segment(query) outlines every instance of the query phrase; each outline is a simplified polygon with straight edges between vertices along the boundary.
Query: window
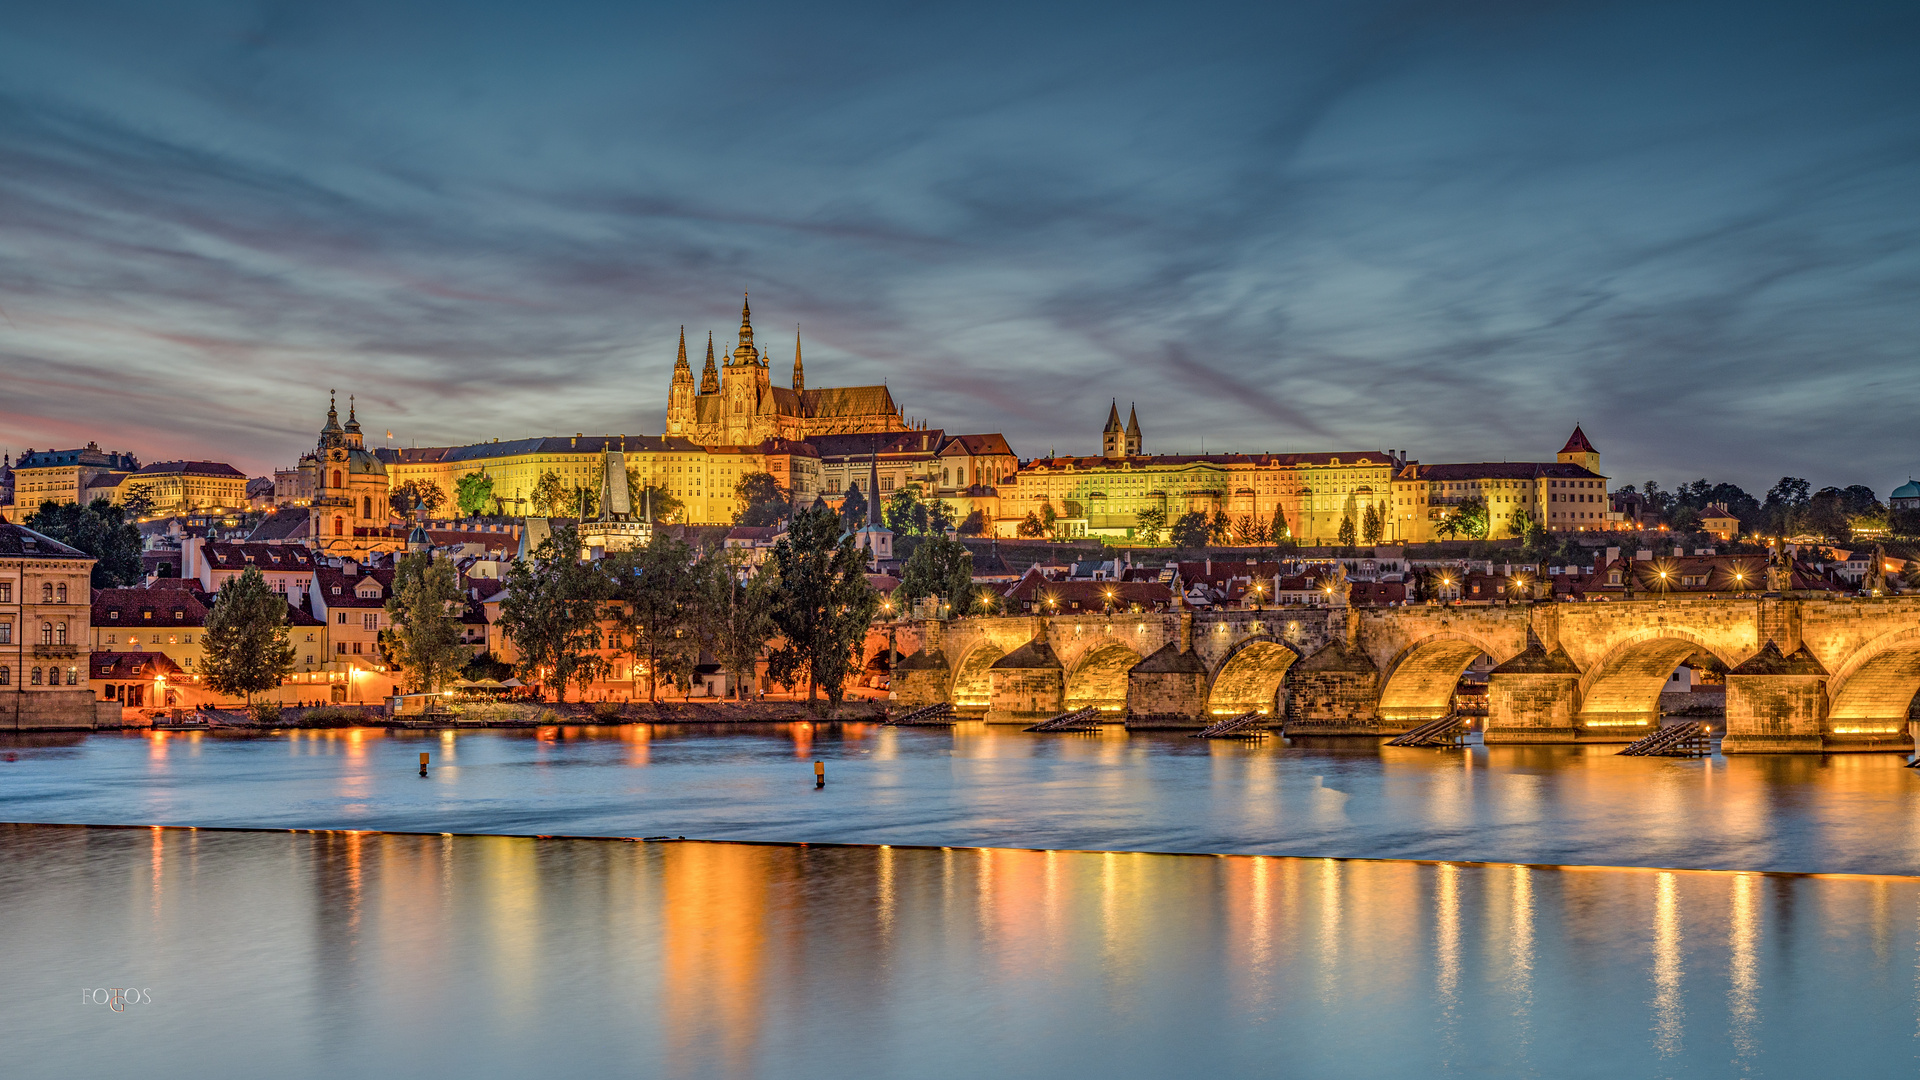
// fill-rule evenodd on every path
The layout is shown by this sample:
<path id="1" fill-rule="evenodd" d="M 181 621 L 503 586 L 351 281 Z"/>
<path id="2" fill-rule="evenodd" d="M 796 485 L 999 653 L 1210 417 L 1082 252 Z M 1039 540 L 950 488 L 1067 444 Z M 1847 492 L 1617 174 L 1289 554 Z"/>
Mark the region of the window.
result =
<path id="1" fill-rule="evenodd" d="M 10 685 L 10 668 L 6 666 L 0 666 L 0 685 Z"/>
<path id="2" fill-rule="evenodd" d="M 66 680 L 66 685 L 71 686 L 77 685 L 77 666 L 71 666 L 67 669 Z"/>
<path id="3" fill-rule="evenodd" d="M 44 645 L 49 645 L 53 644 L 52 633 L 52 627 L 50 623 L 43 622 L 41 626 L 41 638 L 40 643 Z"/>
<path id="4" fill-rule="evenodd" d="M 362 652 L 362 643 L 357 641 L 352 643 L 352 653 L 359 654 Z"/>
<path id="5" fill-rule="evenodd" d="M 347 646 L 345 642 L 336 642 L 336 650 L 337 654 L 344 655 L 347 651 Z"/>
<path id="6" fill-rule="evenodd" d="M 362 628 L 370 631 L 378 629 L 378 613 L 363 613 Z"/>
<path id="7" fill-rule="evenodd" d="M 345 611 L 337 612 L 337 623 L 341 625 L 345 625 L 347 621 L 347 614 Z"/>
<path id="8" fill-rule="evenodd" d="M 334 525 L 334 535 L 338 536 L 345 535 L 344 518 L 337 516 L 333 519 Z"/>
<path id="9" fill-rule="evenodd" d="M 54 639 L 53 643 L 57 645 L 63 645 L 67 643 L 67 624 L 63 621 L 54 624 L 53 629 Z"/>
<path id="10" fill-rule="evenodd" d="M 53 585 L 49 582 L 43 582 L 42 587 L 42 603 L 51 603 L 53 599 Z"/>
<path id="11" fill-rule="evenodd" d="M 30 683 L 35 686 L 42 685 L 43 677 L 43 673 L 41 668 L 37 666 L 31 669 Z"/>
<path id="12" fill-rule="evenodd" d="M 0 603 L 12 603 L 13 586 L 11 582 L 0 582 Z"/>
<path id="13" fill-rule="evenodd" d="M 372 505 L 370 496 L 363 496 L 362 517 L 369 518 L 373 517 Z"/>
<path id="14" fill-rule="evenodd" d="M 8 644 L 12 642 L 12 626 L 11 622 L 0 622 L 0 644 Z"/>
<path id="15" fill-rule="evenodd" d="M 63 582 L 56 585 L 56 602 L 63 604 L 67 602 L 67 585 Z"/>
<path id="16" fill-rule="evenodd" d="M 331 486 L 337 488 L 342 486 L 342 473 L 337 469 L 332 472 L 332 482 Z"/>
<path id="17" fill-rule="evenodd" d="M 105 644 L 110 645 L 116 644 L 116 635 L 112 634 L 107 634 L 105 637 Z"/>

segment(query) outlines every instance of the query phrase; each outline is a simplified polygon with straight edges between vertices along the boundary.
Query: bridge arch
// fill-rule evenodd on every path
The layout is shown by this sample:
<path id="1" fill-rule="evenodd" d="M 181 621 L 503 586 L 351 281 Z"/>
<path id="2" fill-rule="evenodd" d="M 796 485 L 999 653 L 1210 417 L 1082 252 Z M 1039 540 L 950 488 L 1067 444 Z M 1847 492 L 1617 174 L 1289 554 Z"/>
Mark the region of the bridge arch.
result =
<path id="1" fill-rule="evenodd" d="M 989 707 L 991 697 L 989 667 L 1004 655 L 1006 651 L 991 639 L 985 639 L 973 646 L 955 667 L 953 684 L 948 699 L 958 709 L 976 709 Z"/>
<path id="2" fill-rule="evenodd" d="M 1213 676 L 1208 693 L 1208 713 L 1220 715 L 1235 715 L 1255 710 L 1266 715 L 1275 715 L 1277 695 L 1292 664 L 1301 655 L 1294 647 L 1263 632 L 1236 643 Z"/>
<path id="3" fill-rule="evenodd" d="M 1109 638 L 1088 647 L 1077 664 L 1067 673 L 1065 691 L 1065 708 L 1070 711 L 1093 706 L 1105 711 L 1124 711 L 1127 699 L 1129 670 L 1143 659 L 1132 647 L 1116 639 Z"/>
<path id="4" fill-rule="evenodd" d="M 1453 696 L 1461 676 L 1476 657 L 1484 653 L 1497 661 L 1503 659 L 1498 649 L 1476 635 L 1450 631 L 1442 631 L 1423 638 L 1402 650 L 1388 667 L 1381 692 L 1378 713 L 1383 720 L 1412 720 L 1436 718 L 1447 714 L 1452 707 Z"/>
<path id="5" fill-rule="evenodd" d="M 1875 727 L 1904 725 L 1920 688 L 1920 627 L 1911 627 L 1880 636 L 1852 653 L 1829 681 L 1829 725 L 1837 730 L 1873 721 Z"/>
<path id="6" fill-rule="evenodd" d="M 1673 627 L 1659 627 L 1633 632 L 1620 640 L 1580 678 L 1580 724 L 1589 727 L 1630 727 L 1658 722 L 1659 694 L 1677 665 L 1696 652 L 1707 652 L 1732 670 L 1745 658 L 1729 656 L 1722 647 L 1693 630 Z"/>

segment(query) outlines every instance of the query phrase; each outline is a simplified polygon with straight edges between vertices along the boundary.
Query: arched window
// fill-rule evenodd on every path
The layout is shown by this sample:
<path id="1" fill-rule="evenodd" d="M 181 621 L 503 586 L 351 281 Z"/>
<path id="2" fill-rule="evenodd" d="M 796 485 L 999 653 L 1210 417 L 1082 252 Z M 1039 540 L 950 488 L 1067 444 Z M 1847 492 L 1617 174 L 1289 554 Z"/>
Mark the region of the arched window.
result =
<path id="1" fill-rule="evenodd" d="M 371 519 L 373 516 L 371 499 L 370 496 L 363 496 L 362 513 L 363 518 Z"/>
<path id="2" fill-rule="evenodd" d="M 50 582 L 42 582 L 42 603 L 53 603 L 53 584 Z"/>
<path id="3" fill-rule="evenodd" d="M 42 684 L 43 676 L 42 669 L 37 666 L 31 669 L 30 683 L 37 686 Z"/>
<path id="4" fill-rule="evenodd" d="M 332 481 L 331 486 L 335 488 L 342 487 L 342 473 L 337 469 L 332 472 Z"/>
<path id="5" fill-rule="evenodd" d="M 52 624 L 44 621 L 41 625 L 41 644 L 45 645 L 49 645 L 53 644 L 52 629 Z"/>
<path id="6" fill-rule="evenodd" d="M 63 645 L 67 643 L 67 624 L 64 621 L 54 624 L 54 644 L 59 645 Z"/>
<path id="7" fill-rule="evenodd" d="M 7 666 L 0 666 L 0 686 L 10 685 L 10 668 Z"/>
<path id="8" fill-rule="evenodd" d="M 63 604 L 67 602 L 67 586 L 64 582 L 56 585 L 56 602 Z"/>
<path id="9" fill-rule="evenodd" d="M 76 686 L 78 682 L 77 675 L 77 666 L 70 666 L 67 670 L 66 685 L 71 686 Z"/>
<path id="10" fill-rule="evenodd" d="M 334 535 L 338 536 L 345 535 L 344 522 L 343 518 L 336 516 L 334 519 Z"/>

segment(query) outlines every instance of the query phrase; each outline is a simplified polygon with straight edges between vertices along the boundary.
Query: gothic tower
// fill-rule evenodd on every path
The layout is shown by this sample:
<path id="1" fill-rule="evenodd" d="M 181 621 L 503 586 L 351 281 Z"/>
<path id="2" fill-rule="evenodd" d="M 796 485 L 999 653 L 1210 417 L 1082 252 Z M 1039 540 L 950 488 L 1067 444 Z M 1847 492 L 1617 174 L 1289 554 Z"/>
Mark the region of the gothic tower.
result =
<path id="1" fill-rule="evenodd" d="M 1117 411 L 1117 399 L 1110 406 L 1110 414 L 1103 429 L 1102 446 L 1102 456 L 1109 459 L 1116 459 L 1125 456 L 1125 435 Z"/>
<path id="2" fill-rule="evenodd" d="M 678 353 L 670 386 L 666 431 L 670 435 L 688 435 L 692 433 L 695 420 L 694 402 L 695 390 L 693 378 L 687 358 L 684 337 L 684 326 L 681 326 Z"/>
<path id="3" fill-rule="evenodd" d="M 1580 426 L 1576 423 L 1576 428 L 1557 456 L 1558 462 L 1578 465 L 1598 474 L 1600 454 L 1585 435 Z"/>
<path id="4" fill-rule="evenodd" d="M 1125 455 L 1129 457 L 1142 455 L 1142 436 L 1134 405 L 1130 404 L 1130 411 L 1127 425 L 1125 431 Z"/>
<path id="5" fill-rule="evenodd" d="M 707 347 L 705 365 L 700 382 L 699 393 L 703 395 L 710 394 L 717 394 L 720 389 L 720 382 L 716 367 L 712 332 L 709 330 L 709 339 Z"/>
<path id="6" fill-rule="evenodd" d="M 798 394 L 804 391 L 804 379 L 800 335 L 796 326 L 796 343 L 792 382 L 792 389 Z"/>

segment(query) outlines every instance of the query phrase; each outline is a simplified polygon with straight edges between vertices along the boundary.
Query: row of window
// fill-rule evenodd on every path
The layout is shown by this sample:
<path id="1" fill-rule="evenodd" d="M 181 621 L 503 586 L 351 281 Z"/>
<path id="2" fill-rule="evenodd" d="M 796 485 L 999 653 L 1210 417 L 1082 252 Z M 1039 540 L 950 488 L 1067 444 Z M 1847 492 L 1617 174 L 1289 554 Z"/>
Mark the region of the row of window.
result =
<path id="1" fill-rule="evenodd" d="M 57 667 L 42 668 L 35 665 L 28 673 L 29 684 L 34 686 L 47 685 L 61 686 L 61 669 Z M 65 685 L 72 686 L 78 685 L 78 666 L 71 666 L 65 669 Z M 9 666 L 0 665 L 0 686 L 11 685 L 11 670 Z"/>
<path id="2" fill-rule="evenodd" d="M 166 635 L 165 644 L 193 644 L 194 638 L 191 633 Z M 103 644 L 108 645 L 117 645 L 117 634 L 109 633 L 104 636 Z M 137 645 L 141 643 L 140 635 L 129 633 L 125 642 L 130 645 Z M 162 643 L 162 635 L 154 633 L 151 637 L 151 643 L 157 645 Z"/>

